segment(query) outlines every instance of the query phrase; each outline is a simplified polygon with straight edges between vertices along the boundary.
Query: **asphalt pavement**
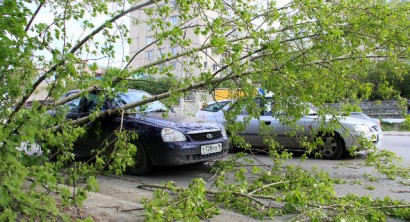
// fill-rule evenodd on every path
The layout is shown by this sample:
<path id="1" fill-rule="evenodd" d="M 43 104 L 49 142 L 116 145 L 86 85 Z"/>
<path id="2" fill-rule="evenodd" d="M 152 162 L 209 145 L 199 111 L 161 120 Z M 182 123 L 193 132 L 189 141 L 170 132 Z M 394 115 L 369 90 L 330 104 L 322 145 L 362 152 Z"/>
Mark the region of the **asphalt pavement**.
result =
<path id="1" fill-rule="evenodd" d="M 145 221 L 145 214 L 141 200 L 144 198 L 150 198 L 152 194 L 152 190 L 138 189 L 137 186 L 148 181 L 140 181 L 140 178 L 136 177 L 121 176 L 115 179 L 106 177 L 99 178 L 100 182 L 100 191 L 97 193 L 89 192 L 81 210 L 82 217 L 87 216 L 92 216 L 95 221 Z M 360 164 L 361 160 L 360 158 L 349 160 L 342 160 L 341 163 L 352 162 L 346 169 L 348 169 L 347 173 L 343 174 L 343 169 L 343 167 L 336 167 L 329 166 L 333 173 L 332 176 L 350 179 L 354 181 L 359 181 L 363 174 L 367 172 Z M 225 210 L 221 210 L 221 214 L 214 217 L 208 221 L 217 222 L 235 221 L 242 222 L 252 222 L 260 221 L 253 218 L 230 211 Z M 391 180 L 381 177 L 379 185 L 370 182 L 363 179 L 364 184 L 368 183 L 373 186 L 379 186 L 383 189 L 388 190 L 390 193 L 392 189 L 401 191 L 407 187 L 394 187 Z M 382 133 L 387 136 L 410 136 L 410 132 L 392 131 L 386 131 Z M 338 192 L 342 195 L 351 191 L 353 185 L 348 184 L 346 185 L 341 185 L 337 188 Z M 362 193 L 380 192 L 378 187 L 374 190 L 368 190 L 363 186 L 355 188 L 357 192 Z M 274 221 L 287 221 L 291 218 L 286 218 L 276 217 Z M 175 173 L 176 176 L 184 177 L 184 170 L 181 174 Z M 401 220 L 388 219 L 389 222 Z M 319 160 L 313 160 L 314 163 L 319 162 Z M 347 186 L 346 190 L 341 186 Z M 342 172 L 336 171 L 340 168 Z M 393 195 L 403 195 L 398 193 Z M 336 162 L 331 164 L 338 164 Z M 403 186 L 399 184 L 398 186 Z"/>
<path id="2" fill-rule="evenodd" d="M 405 132 L 401 131 L 386 131 L 382 133 L 384 134 L 382 135 L 397 136 L 410 136 L 410 132 L 408 131 Z"/>

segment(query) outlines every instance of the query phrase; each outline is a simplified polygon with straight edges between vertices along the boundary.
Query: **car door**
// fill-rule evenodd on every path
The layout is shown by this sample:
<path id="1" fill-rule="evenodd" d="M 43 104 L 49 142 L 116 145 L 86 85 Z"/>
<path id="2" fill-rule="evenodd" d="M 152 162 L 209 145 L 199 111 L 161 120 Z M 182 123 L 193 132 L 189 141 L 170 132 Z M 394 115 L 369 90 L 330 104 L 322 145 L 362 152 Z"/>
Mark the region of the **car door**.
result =
<path id="1" fill-rule="evenodd" d="M 274 139 L 281 147 L 289 149 L 300 149 L 301 144 L 300 140 L 301 136 L 305 135 L 304 130 L 304 121 L 301 119 L 296 122 L 296 125 L 300 125 L 302 127 L 293 127 L 289 125 L 282 123 L 278 117 L 275 116 L 286 115 L 283 112 L 278 114 L 272 115 L 272 110 L 274 103 L 270 98 L 265 100 L 258 100 L 258 104 L 263 112 L 259 118 L 254 118 L 250 119 L 249 125 L 246 127 L 245 131 L 241 132 L 247 142 L 248 142 L 254 147 L 258 147 L 265 148 L 269 147 L 268 139 Z M 238 121 L 243 122 L 247 116 L 247 113 L 243 113 L 238 116 Z M 267 125 L 266 131 L 262 130 L 261 124 Z"/>
<path id="2" fill-rule="evenodd" d="M 246 142 L 247 142 L 253 147 L 260 147 L 262 144 L 262 138 L 260 137 L 259 120 L 256 118 L 251 118 L 244 131 L 237 133 L 240 135 L 244 138 Z M 243 123 L 247 120 L 248 116 L 249 116 L 248 113 L 243 111 L 242 113 L 237 116 L 237 121 Z"/>
<path id="3" fill-rule="evenodd" d="M 289 149 L 295 150 L 299 150 L 303 149 L 302 145 L 304 138 L 309 135 L 309 130 L 306 130 L 306 126 L 310 121 L 304 116 L 296 120 L 294 125 L 286 124 L 284 120 L 288 118 L 296 118 L 291 116 L 287 116 L 287 114 L 284 110 L 279 111 L 275 111 L 275 115 L 272 116 L 271 110 L 275 110 L 273 106 L 274 106 L 274 101 L 268 99 L 265 105 L 269 108 L 265 108 L 266 112 L 261 118 L 266 123 L 270 126 L 270 135 L 274 135 L 275 140 L 284 148 Z"/>
<path id="4" fill-rule="evenodd" d="M 249 122 L 246 126 L 245 130 L 239 133 L 239 135 L 243 136 L 246 142 L 247 142 L 253 147 L 267 147 L 267 145 L 264 141 L 266 137 L 263 133 L 261 129 L 261 124 L 266 124 L 269 128 L 269 126 L 274 124 L 275 120 L 271 115 L 266 115 L 264 114 L 268 112 L 263 111 L 261 116 L 258 118 L 252 118 L 249 119 L 249 114 L 246 110 L 242 110 L 240 114 L 237 117 L 237 121 L 240 122 L 244 123 L 245 121 L 249 120 Z M 257 103 L 260 108 L 260 100 L 258 99 L 254 101 Z M 267 131 L 269 132 L 272 130 L 270 129 Z"/>
<path id="5" fill-rule="evenodd" d="M 116 126 L 114 122 L 115 115 L 101 118 L 91 121 L 86 124 L 86 131 L 84 135 L 78 138 L 75 144 L 74 151 L 78 156 L 83 156 L 88 157 L 93 155 L 99 150 L 107 146 L 107 153 L 112 149 L 112 142 L 115 138 L 114 133 L 116 129 Z M 80 102 L 78 114 L 77 112 L 76 117 L 78 118 L 86 117 L 91 114 L 97 108 L 97 104 L 99 104 L 99 98 L 97 92 L 91 92 L 87 97 L 83 97 Z M 110 109 L 109 104 L 107 101 L 103 101 L 99 109 Z"/>
<path id="6" fill-rule="evenodd" d="M 261 120 L 266 123 L 269 128 L 269 135 L 278 142 L 281 147 L 288 149 L 297 149 L 297 150 L 301 149 L 301 145 L 302 137 L 305 135 L 304 130 L 304 124 L 302 118 L 296 122 L 296 126 L 291 126 L 281 122 L 278 118 L 272 116 L 269 114 L 261 117 Z M 268 145 L 265 140 L 269 137 L 267 136 L 261 139 L 266 147 Z"/>

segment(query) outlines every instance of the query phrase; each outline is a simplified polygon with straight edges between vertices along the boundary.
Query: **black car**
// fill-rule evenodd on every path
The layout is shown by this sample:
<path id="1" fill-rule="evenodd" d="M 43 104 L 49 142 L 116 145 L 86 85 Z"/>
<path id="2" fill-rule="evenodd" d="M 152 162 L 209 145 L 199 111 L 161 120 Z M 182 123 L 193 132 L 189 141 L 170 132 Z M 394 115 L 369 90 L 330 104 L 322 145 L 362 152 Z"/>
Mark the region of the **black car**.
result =
<path id="1" fill-rule="evenodd" d="M 120 129 L 137 132 L 139 138 L 134 142 L 137 147 L 136 166 L 128 170 L 132 174 L 142 175 L 150 172 L 153 165 L 180 165 L 198 163 L 214 160 L 224 157 L 228 153 L 229 141 L 224 128 L 221 124 L 203 122 L 205 121 L 190 116 L 169 112 L 165 119 L 163 113 L 167 111 L 166 106 L 159 101 L 155 101 L 129 111 L 123 114 L 111 115 L 89 123 L 88 126 L 87 134 L 76 141 L 74 147 L 74 154 L 78 157 L 91 157 L 95 151 L 107 144 L 107 139 L 113 141 L 113 132 Z M 102 103 L 96 103 L 101 100 L 100 91 L 97 90 L 84 97 L 80 97 L 66 103 L 70 110 L 67 117 L 74 120 L 88 115 L 96 109 L 96 104 L 100 104 L 97 109 L 104 110 L 121 107 L 127 104 L 136 102 L 152 96 L 146 92 L 139 90 L 129 90 L 124 93 L 118 93 L 111 99 L 104 99 Z M 78 90 L 73 90 L 63 95 L 63 98 L 78 92 Z"/>

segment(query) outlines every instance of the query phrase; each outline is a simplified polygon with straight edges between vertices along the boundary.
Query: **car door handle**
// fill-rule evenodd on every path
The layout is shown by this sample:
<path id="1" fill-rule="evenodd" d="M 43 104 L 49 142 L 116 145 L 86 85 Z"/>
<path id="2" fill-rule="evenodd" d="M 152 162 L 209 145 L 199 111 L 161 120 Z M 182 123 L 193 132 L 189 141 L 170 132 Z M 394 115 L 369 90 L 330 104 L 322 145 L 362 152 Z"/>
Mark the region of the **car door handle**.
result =
<path id="1" fill-rule="evenodd" d="M 271 121 L 264 121 L 266 125 L 270 125 L 271 123 Z"/>

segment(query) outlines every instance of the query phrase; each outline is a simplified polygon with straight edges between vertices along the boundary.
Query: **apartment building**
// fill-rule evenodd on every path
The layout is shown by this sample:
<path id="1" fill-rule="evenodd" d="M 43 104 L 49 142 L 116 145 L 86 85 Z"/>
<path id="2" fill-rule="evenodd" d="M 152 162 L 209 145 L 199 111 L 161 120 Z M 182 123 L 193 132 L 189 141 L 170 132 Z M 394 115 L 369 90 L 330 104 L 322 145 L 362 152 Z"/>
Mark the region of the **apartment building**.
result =
<path id="1" fill-rule="evenodd" d="M 136 68 L 153 63 L 165 57 L 171 57 L 185 52 L 188 50 L 199 47 L 205 44 L 209 41 L 209 36 L 200 35 L 194 34 L 194 27 L 203 24 L 205 20 L 199 17 L 193 18 L 188 21 L 181 21 L 178 7 L 175 0 L 170 0 L 169 3 L 162 2 L 146 7 L 152 9 L 153 13 L 147 13 L 146 10 L 138 10 L 131 13 L 130 36 L 132 40 L 130 47 L 130 57 L 133 59 L 130 65 L 132 68 Z M 183 57 L 168 61 L 164 64 L 158 64 L 157 66 L 160 71 L 164 65 L 172 67 L 174 76 L 179 78 L 183 77 L 198 76 L 201 71 L 217 71 L 220 67 L 219 63 L 222 57 L 214 55 L 210 49 L 206 49 L 196 54 L 195 60 L 192 55 Z M 182 46 L 178 44 L 172 43 L 168 40 L 160 43 L 156 42 L 156 36 L 160 31 L 157 26 L 157 22 L 153 20 L 158 18 L 167 23 L 169 30 L 176 26 L 180 27 L 183 31 L 183 38 L 190 41 L 190 46 Z M 172 10 L 167 17 L 158 15 L 156 11 L 162 7 L 168 7 Z M 206 12 L 206 19 L 212 19 L 220 15 L 214 12 Z M 189 64 L 191 61 L 196 65 Z M 158 74 L 153 76 L 160 76 Z"/>
<path id="2" fill-rule="evenodd" d="M 181 20 L 179 8 L 175 0 L 169 0 L 169 3 L 161 2 L 149 6 L 143 10 L 138 10 L 131 13 L 130 37 L 132 41 L 130 45 L 129 55 L 132 60 L 130 64 L 131 68 L 135 69 L 147 65 L 152 64 L 163 59 L 180 55 L 188 51 L 202 46 L 209 43 L 209 36 L 195 34 L 194 27 L 204 25 L 205 22 L 212 20 L 221 15 L 210 11 L 206 12 L 200 16 L 196 16 L 184 21 Z M 181 78 L 198 76 L 202 72 L 215 72 L 220 69 L 222 56 L 213 54 L 211 49 L 203 49 L 193 55 L 183 56 L 153 66 L 158 68 L 156 73 L 149 73 L 155 77 L 160 77 L 162 69 L 165 67 L 169 68 L 174 77 Z M 196 90 L 191 92 L 188 96 L 181 98 L 179 105 L 174 107 L 175 111 L 180 113 L 193 114 L 206 103 L 213 100 L 213 96 L 206 91 L 202 90 Z M 168 31 L 175 27 L 180 27 L 183 32 L 183 40 L 189 41 L 189 45 L 180 44 L 173 42 L 169 39 L 159 43 L 155 37 L 162 31 L 157 24 L 162 22 L 165 22 Z M 162 7 L 169 7 L 170 12 L 167 17 L 159 15 L 158 10 Z"/>

